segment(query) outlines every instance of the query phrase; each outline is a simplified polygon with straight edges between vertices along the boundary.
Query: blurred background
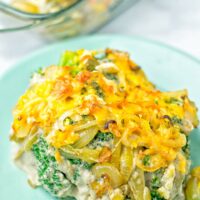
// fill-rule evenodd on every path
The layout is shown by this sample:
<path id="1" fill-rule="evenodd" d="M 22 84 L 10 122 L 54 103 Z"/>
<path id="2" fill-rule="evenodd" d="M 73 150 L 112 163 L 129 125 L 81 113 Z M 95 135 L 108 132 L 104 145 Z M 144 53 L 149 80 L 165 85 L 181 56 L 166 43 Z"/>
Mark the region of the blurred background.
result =
<path id="1" fill-rule="evenodd" d="M 179 48 L 200 58 L 200 0 L 121 0 L 114 2 L 111 0 L 88 0 L 89 2 L 82 0 L 77 3 L 75 0 L 64 0 L 65 3 L 68 2 L 67 6 L 69 7 L 67 13 L 59 7 L 47 8 L 40 10 L 36 7 L 30 7 L 30 5 L 22 6 L 16 1 L 14 7 L 24 11 L 30 10 L 32 14 L 28 15 L 6 6 L 7 4 L 0 4 L 0 75 L 14 63 L 28 54 L 44 46 L 67 37 L 83 34 L 114 34 L 137 35 L 163 42 Z M 27 30 L 3 32 L 5 28 L 19 27 L 26 26 Z M 55 15 L 60 11 L 63 11 L 59 15 Z M 55 28 L 60 31 L 54 33 Z M 56 24 L 52 30 L 52 24 Z M 5 12 L 10 14 L 6 16 Z M 64 33 L 61 27 L 64 27 Z M 45 25 L 46 29 L 42 29 Z M 63 12 L 65 16 L 63 18 Z"/>

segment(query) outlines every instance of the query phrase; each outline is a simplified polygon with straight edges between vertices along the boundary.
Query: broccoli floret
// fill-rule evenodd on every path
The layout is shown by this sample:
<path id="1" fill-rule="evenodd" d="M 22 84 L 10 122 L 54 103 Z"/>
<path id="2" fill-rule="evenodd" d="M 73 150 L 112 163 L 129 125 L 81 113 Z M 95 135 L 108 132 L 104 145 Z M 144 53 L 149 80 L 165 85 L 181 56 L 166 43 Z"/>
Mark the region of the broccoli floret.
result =
<path id="1" fill-rule="evenodd" d="M 73 179 L 75 181 L 77 181 L 80 176 L 80 173 L 78 169 L 76 169 L 74 170 Z"/>
<path id="2" fill-rule="evenodd" d="M 151 187 L 155 189 L 156 187 L 156 189 L 160 187 L 161 185 L 161 179 L 164 174 L 165 170 L 166 169 L 162 168 L 156 171 L 152 174 Z"/>
<path id="3" fill-rule="evenodd" d="M 70 51 L 65 51 L 62 55 L 61 57 L 58 65 L 61 66 L 68 66 L 72 67 L 77 66 L 78 62 L 78 56 L 76 52 Z"/>
<path id="4" fill-rule="evenodd" d="M 89 147 L 94 148 L 105 146 L 109 145 L 106 143 L 109 143 L 113 141 L 113 137 L 114 138 L 112 133 L 110 132 L 104 132 L 98 131 L 98 132 L 92 141 L 90 142 Z"/>
<path id="5" fill-rule="evenodd" d="M 100 64 L 99 63 L 95 58 L 90 58 L 92 59 L 88 59 L 86 63 L 85 62 L 86 68 L 89 72 L 90 71 L 94 71 L 96 66 Z"/>
<path id="6" fill-rule="evenodd" d="M 154 189 L 158 189 L 161 185 L 160 181 L 160 177 L 159 176 L 153 175 L 152 178 L 151 183 L 151 187 Z"/>
<path id="7" fill-rule="evenodd" d="M 125 200 L 131 200 L 131 197 L 130 197 L 126 195 Z"/>
<path id="8" fill-rule="evenodd" d="M 104 75 L 107 79 L 116 81 L 117 83 L 119 81 L 118 78 L 117 74 L 109 73 L 104 73 Z"/>
<path id="9" fill-rule="evenodd" d="M 175 104 L 181 106 L 183 105 L 183 100 L 172 97 L 169 99 L 165 100 L 166 103 L 171 104 Z"/>
<path id="10" fill-rule="evenodd" d="M 159 193 L 155 190 L 152 190 L 151 193 L 151 199 L 154 200 L 165 200 L 165 198 L 161 197 Z"/>
<path id="11" fill-rule="evenodd" d="M 62 67 L 67 66 L 71 67 L 70 69 L 70 73 L 73 77 L 77 75 L 80 71 L 79 67 L 78 66 L 79 62 L 79 58 L 76 52 L 69 51 L 65 51 L 67 52 L 64 52 L 60 59 L 59 63 L 58 65 Z"/>
<path id="12" fill-rule="evenodd" d="M 103 91 L 97 82 L 93 81 L 91 84 L 93 88 L 96 92 L 96 93 L 100 98 L 104 98 L 105 96 Z"/>
<path id="13" fill-rule="evenodd" d="M 190 156 L 190 147 L 189 138 L 190 137 L 186 136 L 186 142 L 185 146 L 182 147 L 182 149 L 187 159 L 188 158 L 189 160 Z"/>
<path id="14" fill-rule="evenodd" d="M 42 76 L 44 76 L 45 73 L 44 72 L 42 68 L 41 67 L 35 72 Z"/>
<path id="15" fill-rule="evenodd" d="M 183 123 L 182 119 L 178 118 L 177 116 L 173 116 L 172 118 L 171 116 L 171 121 L 174 125 L 175 124 L 183 125 Z"/>
<path id="16" fill-rule="evenodd" d="M 42 136 L 40 137 L 37 143 L 32 146 L 32 152 L 36 159 L 39 180 L 42 186 L 48 191 L 52 194 L 56 196 L 60 191 L 64 191 L 65 195 L 69 189 L 70 190 L 73 185 L 70 182 L 67 178 L 65 174 L 58 169 L 58 166 L 55 158 L 51 152 L 51 150 L 49 146 Z"/>
<path id="17" fill-rule="evenodd" d="M 98 132 L 95 137 L 94 140 L 96 140 L 102 142 L 107 142 L 111 140 L 112 138 L 113 140 L 113 134 L 110 132 L 104 132 L 98 131 Z"/>
<path id="18" fill-rule="evenodd" d="M 143 159 L 143 163 L 145 166 L 149 166 L 150 164 L 150 157 L 151 159 L 150 155 L 146 155 L 146 157 L 145 155 Z"/>
<path id="19" fill-rule="evenodd" d="M 71 125 L 75 123 L 70 117 L 66 117 L 64 120 L 64 124 L 67 125 Z"/>
<path id="20" fill-rule="evenodd" d="M 166 200 L 158 193 L 157 189 L 161 187 L 161 177 L 162 177 L 164 173 L 164 169 L 160 169 L 156 171 L 152 174 L 152 175 L 151 183 L 150 184 L 151 196 L 152 200 Z"/>
<path id="21" fill-rule="evenodd" d="M 87 170 L 91 169 L 91 168 L 93 165 L 86 162 L 80 159 L 68 159 L 71 164 L 80 166 L 84 168 L 85 169 L 89 169 Z"/>

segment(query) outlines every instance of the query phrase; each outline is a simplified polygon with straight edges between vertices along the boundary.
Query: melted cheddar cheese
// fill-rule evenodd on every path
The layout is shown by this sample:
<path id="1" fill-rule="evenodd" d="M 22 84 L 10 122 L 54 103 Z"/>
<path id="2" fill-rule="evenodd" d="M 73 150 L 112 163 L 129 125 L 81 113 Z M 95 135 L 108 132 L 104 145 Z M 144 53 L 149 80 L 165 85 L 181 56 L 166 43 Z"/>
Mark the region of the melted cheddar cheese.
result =
<path id="1" fill-rule="evenodd" d="M 66 146 L 75 144 L 80 138 L 79 128 L 92 124 L 96 126 L 102 131 L 108 131 L 112 133 L 118 142 L 116 146 L 111 149 L 104 149 L 107 156 L 103 156 L 101 152 L 100 161 L 110 162 L 112 154 L 115 152 L 119 144 L 130 148 L 135 151 L 137 155 L 136 164 L 139 168 L 145 171 L 151 172 L 167 166 L 178 158 L 180 164 L 179 169 L 184 174 L 186 170 L 186 163 L 185 158 L 181 153 L 183 148 L 186 144 L 186 136 L 198 123 L 195 105 L 188 99 L 188 95 L 186 90 L 175 92 L 161 92 L 148 80 L 140 67 L 131 60 L 128 54 L 123 52 L 108 49 L 104 51 L 95 51 L 79 50 L 75 52 L 64 52 L 68 57 L 61 61 L 61 66 L 51 66 L 44 69 L 39 73 L 35 73 L 32 79 L 37 78 L 20 98 L 13 112 L 14 120 L 12 126 L 13 132 L 10 139 L 20 142 L 24 140 L 39 129 L 44 130 L 44 135 L 54 148 L 58 149 Z M 150 163 L 145 165 L 144 158 L 150 156 Z M 82 120 L 83 116 L 87 116 L 87 122 Z M 61 160 L 60 156 L 57 152 L 56 159 Z M 68 120 L 73 119 L 73 124 Z"/>

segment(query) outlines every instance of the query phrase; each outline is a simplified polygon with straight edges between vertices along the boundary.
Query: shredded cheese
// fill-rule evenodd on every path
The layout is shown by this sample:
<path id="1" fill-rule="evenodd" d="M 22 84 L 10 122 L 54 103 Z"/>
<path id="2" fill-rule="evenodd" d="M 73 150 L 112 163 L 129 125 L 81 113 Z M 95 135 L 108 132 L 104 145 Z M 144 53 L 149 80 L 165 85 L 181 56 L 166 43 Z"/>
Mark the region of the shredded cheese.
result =
<path id="1" fill-rule="evenodd" d="M 107 49 L 105 52 L 106 58 L 101 60 L 96 59 L 95 56 L 99 52 L 81 50 L 77 51 L 76 66 L 50 66 L 43 70 L 42 81 L 34 81 L 24 94 L 20 98 L 13 112 L 14 118 L 12 140 L 24 139 L 30 134 L 33 127 L 42 128 L 47 136 L 52 132 L 52 128 L 57 121 L 65 113 L 70 110 L 70 116 L 76 115 L 82 116 L 87 115 L 98 126 L 99 130 L 104 130 L 105 123 L 111 120 L 115 120 L 116 124 L 110 124 L 108 128 L 116 137 L 121 139 L 122 144 L 133 149 L 138 149 L 137 162 L 137 166 L 145 171 L 154 171 L 162 167 L 166 167 L 178 157 L 180 161 L 180 171 L 184 172 L 185 162 L 180 153 L 181 148 L 186 144 L 186 135 L 184 123 L 189 121 L 194 127 L 198 124 L 196 113 L 196 109 L 193 103 L 188 99 L 186 91 L 177 92 L 162 92 L 156 89 L 148 80 L 139 66 L 131 61 L 128 54 L 118 51 Z M 50 140 L 52 145 L 57 148 L 70 144 L 74 144 L 79 138 L 78 127 L 85 125 L 78 122 L 74 124 L 62 124 L 62 128 L 53 132 Z M 151 158 L 150 165 L 146 166 L 142 161 L 148 154 Z M 101 160 L 109 161 L 111 150 L 106 150 L 107 157 L 101 155 Z M 72 74 L 72 69 L 81 69 L 77 72 Z M 59 155 L 55 155 L 59 161 Z M 97 66 L 93 67 L 94 63 Z"/>

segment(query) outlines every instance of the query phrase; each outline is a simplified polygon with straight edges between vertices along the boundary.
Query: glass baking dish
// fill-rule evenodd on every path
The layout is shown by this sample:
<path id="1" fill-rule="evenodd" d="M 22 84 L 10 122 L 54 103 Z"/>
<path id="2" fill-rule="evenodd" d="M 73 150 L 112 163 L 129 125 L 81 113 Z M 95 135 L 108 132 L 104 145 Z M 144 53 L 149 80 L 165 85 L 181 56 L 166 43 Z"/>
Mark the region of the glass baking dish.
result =
<path id="1" fill-rule="evenodd" d="M 24 9 L 20 9 L 11 5 L 0 0 L 0 32 L 8 32 L 21 30 L 32 29 L 43 34 L 45 37 L 56 38 L 70 37 L 83 34 L 94 32 L 99 28 L 118 15 L 122 13 L 136 2 L 138 0 L 72 0 L 67 5 L 58 7 L 49 11 L 37 13 Z M 65 0 L 65 2 L 68 1 L 70 0 Z"/>

